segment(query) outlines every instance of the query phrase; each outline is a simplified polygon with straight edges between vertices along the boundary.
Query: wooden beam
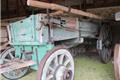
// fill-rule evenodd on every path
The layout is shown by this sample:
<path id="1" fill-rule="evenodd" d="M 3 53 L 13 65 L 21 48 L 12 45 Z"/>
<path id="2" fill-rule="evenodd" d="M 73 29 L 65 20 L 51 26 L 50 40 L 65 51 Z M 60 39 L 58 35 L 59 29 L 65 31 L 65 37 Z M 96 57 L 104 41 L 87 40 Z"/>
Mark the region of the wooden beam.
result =
<path id="1" fill-rule="evenodd" d="M 47 9 L 58 10 L 65 12 L 67 12 L 78 15 L 83 16 L 90 17 L 88 18 L 101 19 L 99 20 L 103 19 L 103 18 L 97 15 L 86 12 L 85 12 L 81 10 L 70 8 L 63 6 L 52 3 L 48 3 L 37 1 L 32 0 L 28 0 L 27 3 L 28 6 L 36 7 L 41 8 Z"/>
<path id="2" fill-rule="evenodd" d="M 1 22 L 6 22 L 18 20 L 26 18 L 25 16 L 21 17 L 18 17 L 5 19 L 2 19 Z"/>

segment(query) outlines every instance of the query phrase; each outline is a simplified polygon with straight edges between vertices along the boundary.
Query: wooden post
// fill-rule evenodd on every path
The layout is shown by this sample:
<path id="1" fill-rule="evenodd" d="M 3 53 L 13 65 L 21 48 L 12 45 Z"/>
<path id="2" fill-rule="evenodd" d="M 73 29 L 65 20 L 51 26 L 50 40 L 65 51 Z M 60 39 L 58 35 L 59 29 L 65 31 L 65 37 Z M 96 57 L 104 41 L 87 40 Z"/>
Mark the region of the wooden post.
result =
<path id="1" fill-rule="evenodd" d="M 116 80 L 120 80 L 120 44 L 118 44 L 115 46 L 114 55 L 114 66 L 115 74 L 115 78 Z"/>
<path id="2" fill-rule="evenodd" d="M 97 15 L 86 12 L 85 12 L 81 10 L 70 8 L 63 6 L 52 3 L 47 3 L 39 1 L 29 0 L 27 2 L 28 7 L 29 6 L 40 8 L 48 9 L 57 10 L 65 12 L 67 12 L 78 15 L 83 16 L 90 17 L 88 18 L 101 19 L 99 20 L 103 19 L 103 18 Z"/>

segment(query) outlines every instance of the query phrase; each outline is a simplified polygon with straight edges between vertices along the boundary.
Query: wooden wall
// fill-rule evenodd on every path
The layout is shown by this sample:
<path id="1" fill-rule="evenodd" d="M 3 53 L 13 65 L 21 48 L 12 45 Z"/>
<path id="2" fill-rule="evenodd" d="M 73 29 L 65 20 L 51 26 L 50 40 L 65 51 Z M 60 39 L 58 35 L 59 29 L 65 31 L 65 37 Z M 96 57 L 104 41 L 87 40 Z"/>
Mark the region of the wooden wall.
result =
<path id="1" fill-rule="evenodd" d="M 110 17 L 115 18 L 115 16 L 114 16 L 116 12 L 119 12 L 120 10 L 120 6 L 116 6 L 114 7 L 109 7 L 99 8 L 87 9 L 87 12 L 93 13 L 101 16 L 107 18 L 112 18 Z"/>

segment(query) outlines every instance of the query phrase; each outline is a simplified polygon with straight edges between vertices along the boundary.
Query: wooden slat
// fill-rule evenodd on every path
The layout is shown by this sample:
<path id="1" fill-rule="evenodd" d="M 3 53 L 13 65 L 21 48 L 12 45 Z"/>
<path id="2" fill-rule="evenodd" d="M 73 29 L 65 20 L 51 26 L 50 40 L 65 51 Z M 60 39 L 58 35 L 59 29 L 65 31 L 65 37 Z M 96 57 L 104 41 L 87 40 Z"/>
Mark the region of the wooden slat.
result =
<path id="1" fill-rule="evenodd" d="M 2 19 L 1 22 L 5 22 L 14 21 L 20 20 L 26 18 L 25 16 L 21 17 L 16 17 L 14 18 Z"/>
<path id="2" fill-rule="evenodd" d="M 1 26 L 7 27 L 6 26 L 10 23 L 6 22 L 1 22 Z"/>
<path id="3" fill-rule="evenodd" d="M 6 38 L 8 37 L 7 31 L 7 28 L 5 29 L 1 28 L 0 31 L 0 38 L 3 38 L 1 37 Z"/>
<path id="4" fill-rule="evenodd" d="M 4 44 L 1 44 L 0 47 L 0 51 L 3 50 L 8 46 L 9 42 L 4 42 Z"/>
<path id="5" fill-rule="evenodd" d="M 8 40 L 8 38 L 7 37 L 3 37 L 1 38 L 0 36 L 1 40 L 0 38 L 0 43 L 7 42 Z"/>
<path id="6" fill-rule="evenodd" d="M 0 66 L 0 73 L 8 72 L 16 69 L 20 69 L 21 68 L 30 66 L 35 64 L 34 61 L 30 60 L 29 61 L 21 60 L 17 59 L 17 60 L 12 61 L 8 63 L 1 65 Z"/>

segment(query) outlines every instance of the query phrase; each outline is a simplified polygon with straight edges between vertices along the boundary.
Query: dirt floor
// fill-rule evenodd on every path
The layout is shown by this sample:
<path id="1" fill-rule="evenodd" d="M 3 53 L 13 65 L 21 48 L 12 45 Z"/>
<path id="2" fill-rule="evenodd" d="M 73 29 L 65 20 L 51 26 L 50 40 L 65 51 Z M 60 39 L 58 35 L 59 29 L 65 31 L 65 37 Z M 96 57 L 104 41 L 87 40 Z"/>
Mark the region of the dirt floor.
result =
<path id="1" fill-rule="evenodd" d="M 114 77 L 114 71 L 112 61 L 107 64 L 105 64 L 101 63 L 97 54 L 83 54 L 85 55 L 81 55 L 75 58 L 75 80 L 115 80 Z"/>
<path id="2" fill-rule="evenodd" d="M 99 60 L 99 58 L 97 54 L 93 53 L 88 53 L 90 54 L 80 54 L 79 56 L 75 57 L 74 62 L 75 60 L 75 79 L 73 80 L 115 80 L 114 77 L 114 73 L 112 61 L 107 64 L 102 64 Z M 29 73 L 22 78 L 18 80 L 36 80 L 37 72 L 35 71 L 30 71 Z M 8 80 L 6 79 L 1 76 L 0 75 L 0 80 Z"/>

